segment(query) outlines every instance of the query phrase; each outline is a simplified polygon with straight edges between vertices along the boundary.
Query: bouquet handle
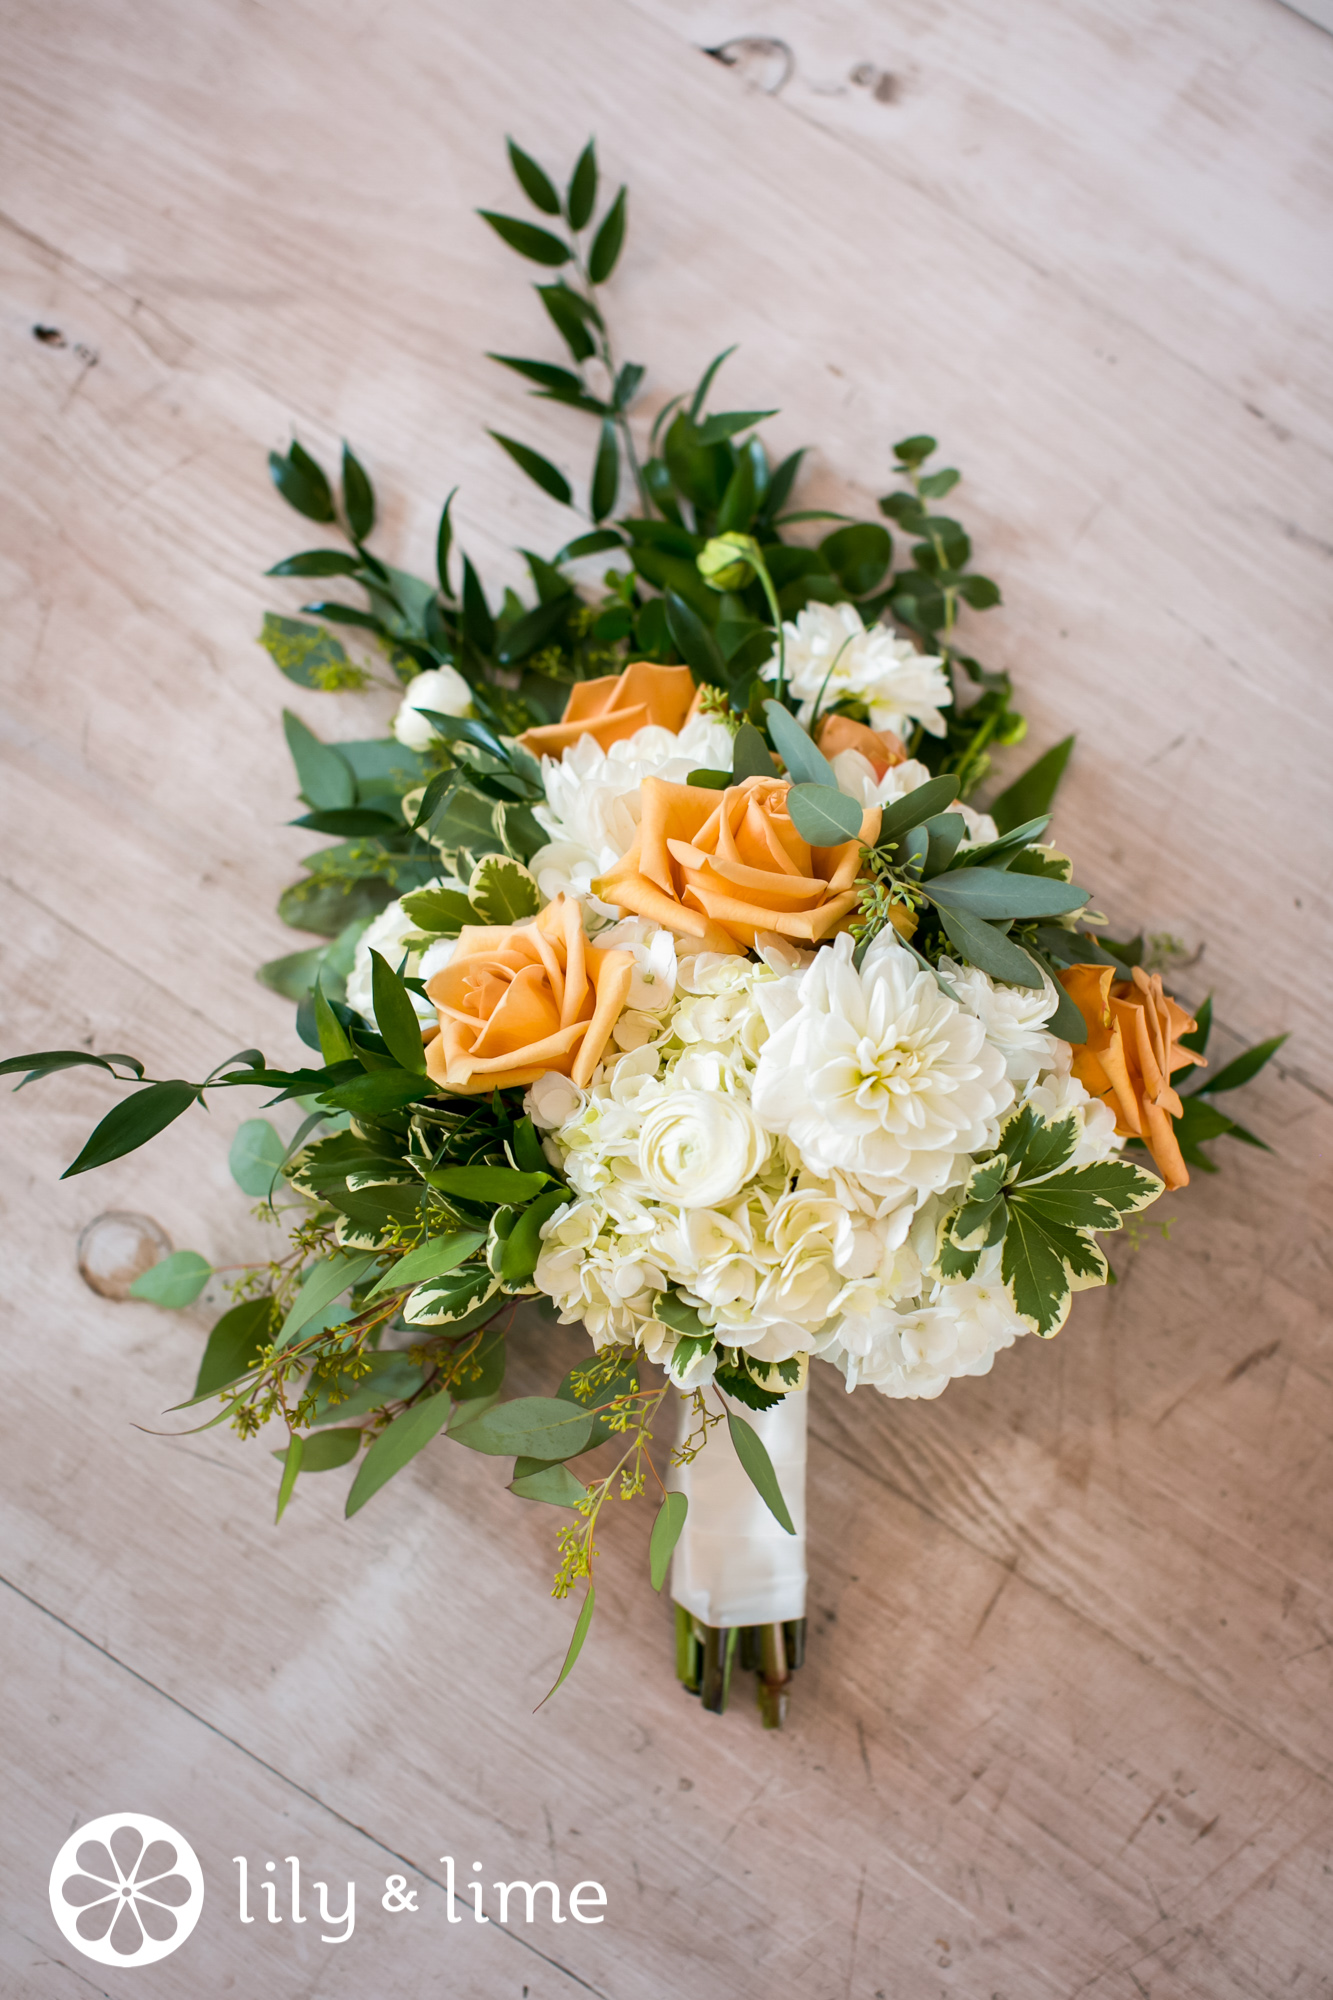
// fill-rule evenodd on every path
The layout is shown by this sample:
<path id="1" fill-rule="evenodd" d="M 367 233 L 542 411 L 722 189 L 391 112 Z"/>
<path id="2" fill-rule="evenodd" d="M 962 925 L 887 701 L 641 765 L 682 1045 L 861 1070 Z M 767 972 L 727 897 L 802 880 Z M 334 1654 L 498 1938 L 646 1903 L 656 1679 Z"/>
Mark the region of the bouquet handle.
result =
<path id="1" fill-rule="evenodd" d="M 808 1390 L 795 1390 L 764 1413 L 744 1409 L 711 1385 L 703 1392 L 711 1413 L 740 1415 L 759 1435 L 767 1449 L 797 1532 L 789 1535 L 775 1519 L 742 1466 L 728 1433 L 719 1426 L 695 1459 L 673 1466 L 669 1483 L 688 1498 L 690 1508 L 672 1560 L 671 1593 L 677 1607 L 677 1674 L 688 1690 L 700 1694 L 704 1707 L 721 1712 L 727 1705 L 735 1665 L 757 1673 L 759 1706 L 766 1727 L 779 1727 L 786 1712 L 790 1675 L 804 1659 L 806 1566 L 805 1509 Z M 696 1426 L 691 1395 L 678 1397 L 677 1450 L 686 1444 Z"/>

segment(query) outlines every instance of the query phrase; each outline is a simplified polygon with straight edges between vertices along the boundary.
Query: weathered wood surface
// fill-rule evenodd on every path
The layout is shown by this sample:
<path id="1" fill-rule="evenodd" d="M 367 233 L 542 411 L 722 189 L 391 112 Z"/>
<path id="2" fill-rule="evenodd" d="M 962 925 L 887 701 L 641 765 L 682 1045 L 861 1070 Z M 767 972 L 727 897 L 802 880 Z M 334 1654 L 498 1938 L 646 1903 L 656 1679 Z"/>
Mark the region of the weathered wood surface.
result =
<path id="1" fill-rule="evenodd" d="M 1332 1992 L 1329 1473 L 1333 1383 L 1320 1313 L 1328 1276 L 1328 579 L 1327 140 L 1333 40 L 1276 4 L 802 9 L 776 4 L 740 21 L 708 2 L 427 8 L 60 5 L 8 9 L 0 99 L 4 164 L 4 1046 L 97 1044 L 191 1076 L 246 1042 L 291 1052 L 290 1014 L 250 973 L 291 941 L 270 911 L 300 852 L 277 716 L 285 698 L 329 735 L 362 727 L 363 704 L 294 694 L 253 647 L 267 565 L 299 540 L 261 473 L 268 445 L 351 437 L 373 467 L 388 517 L 382 546 L 424 565 L 441 493 L 461 479 L 460 529 L 491 577 L 518 576 L 514 545 L 554 546 L 568 518 L 520 483 L 481 425 L 543 440 L 576 473 L 591 454 L 579 421 L 525 401 L 481 351 L 525 351 L 544 336 L 518 266 L 470 213 L 507 193 L 502 130 L 559 160 L 596 128 L 607 169 L 632 180 L 632 232 L 614 294 L 624 353 L 652 362 L 650 409 L 732 338 L 737 400 L 782 404 L 777 442 L 822 441 L 809 492 L 862 507 L 884 486 L 890 440 L 928 424 L 967 473 L 958 503 L 1008 601 L 974 631 L 983 656 L 1015 668 L 1037 747 L 1077 725 L 1082 741 L 1057 823 L 1112 915 L 1208 945 L 1186 988 L 1215 987 L 1224 1045 L 1290 1026 L 1291 1051 L 1244 1104 L 1278 1157 L 1240 1150 L 1177 1201 L 1170 1245 L 1148 1230 L 1113 1292 L 1081 1298 L 1069 1329 L 924 1406 L 816 1385 L 812 1458 L 812 1649 L 786 1735 L 765 1736 L 748 1707 L 704 1717 L 670 1679 L 669 1616 L 643 1582 L 646 1521 L 629 1510 L 608 1534 L 597 1627 L 575 1679 L 536 1717 L 571 1621 L 545 1598 L 553 1517 L 504 1493 L 504 1468 L 438 1447 L 346 1527 L 338 1478 L 308 1482 L 276 1535 L 265 1448 L 144 1434 L 188 1386 L 205 1319 L 95 1300 L 73 1271 L 77 1229 L 102 1208 L 141 1208 L 220 1263 L 263 1241 L 225 1173 L 226 1110 L 91 1179 L 55 1184 L 110 1087 L 60 1078 L 4 1103 L 6 1756 L 4 1993 L 45 1998 L 130 1987 L 65 1949 L 45 1909 L 45 1871 L 70 1828 L 117 1805 L 160 1814 L 195 1840 L 213 1892 L 195 1941 L 151 1975 L 160 1994 L 656 1995 L 1226 2000 Z M 447 1928 L 437 1883 L 447 1852 L 497 1878 L 600 1879 L 611 1899 L 603 1927 Z M 244 1850 L 361 1885 L 353 1941 L 234 1921 L 231 1856 Z M 748 59 L 729 70 L 696 51 L 742 29 L 789 40 L 797 75 L 775 99 Z M 557 1380 L 578 1343 L 533 1331 L 516 1367 L 533 1386 Z M 379 1910 L 395 1866 L 422 1891 L 415 1918 Z M 887 103 L 849 73 L 863 62 L 899 80 Z"/>

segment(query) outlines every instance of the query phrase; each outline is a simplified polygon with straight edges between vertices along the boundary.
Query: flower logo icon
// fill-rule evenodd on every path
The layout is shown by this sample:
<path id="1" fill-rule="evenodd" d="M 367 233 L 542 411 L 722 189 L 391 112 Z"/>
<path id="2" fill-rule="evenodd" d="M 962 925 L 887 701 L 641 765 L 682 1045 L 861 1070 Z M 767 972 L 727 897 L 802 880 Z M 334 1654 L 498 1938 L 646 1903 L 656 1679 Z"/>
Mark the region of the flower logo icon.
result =
<path id="1" fill-rule="evenodd" d="M 188 1939 L 201 1913 L 204 1895 L 202 1871 L 190 1843 L 166 1823 L 144 1814 L 118 1813 L 98 1818 L 73 1833 L 57 1855 L 50 1878 L 50 1901 L 55 1920 L 66 1940 L 85 1956 L 102 1964 L 127 1968 L 148 1965 L 169 1955 Z"/>

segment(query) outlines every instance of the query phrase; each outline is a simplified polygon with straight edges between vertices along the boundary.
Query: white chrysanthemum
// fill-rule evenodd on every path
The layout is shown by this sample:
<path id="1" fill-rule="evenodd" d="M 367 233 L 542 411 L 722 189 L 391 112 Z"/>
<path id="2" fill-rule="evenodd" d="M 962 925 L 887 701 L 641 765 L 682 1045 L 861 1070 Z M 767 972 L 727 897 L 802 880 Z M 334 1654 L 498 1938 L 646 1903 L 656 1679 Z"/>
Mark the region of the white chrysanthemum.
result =
<path id="1" fill-rule="evenodd" d="M 472 691 L 464 677 L 452 666 L 445 664 L 437 668 L 421 672 L 408 684 L 402 703 L 394 719 L 393 732 L 397 740 L 408 748 L 421 752 L 427 750 L 438 733 L 420 711 L 429 710 L 455 718 L 472 714 Z"/>
<path id="2" fill-rule="evenodd" d="M 360 936 L 346 987 L 346 1004 L 369 1022 L 374 1020 L 371 951 L 376 950 L 397 971 L 405 956 L 405 938 L 418 930 L 405 913 L 401 901 L 396 900 L 387 905 Z M 451 961 L 457 939 L 439 939 L 431 943 L 422 953 L 407 953 L 406 972 L 424 981 Z M 436 1020 L 436 1008 L 421 996 L 411 992 L 413 1007 L 422 1021 Z M 429 886 L 460 890 L 463 886 L 451 878 L 443 878 Z"/>
<path id="3" fill-rule="evenodd" d="M 562 891 L 587 900 L 591 882 L 622 858 L 632 844 L 638 829 L 641 784 L 649 775 L 684 784 L 690 771 L 701 766 L 730 769 L 734 742 L 725 724 L 696 715 L 678 733 L 650 724 L 604 750 L 590 734 L 580 737 L 558 760 L 543 756 L 541 767 L 546 801 L 535 808 L 536 817 L 552 838 L 529 863 L 543 894 L 552 899 Z"/>
<path id="4" fill-rule="evenodd" d="M 810 1170 L 860 1185 L 885 1208 L 920 1205 L 923 1197 L 964 1179 L 971 1155 L 995 1143 L 999 1119 L 1015 1097 L 1001 1053 L 988 1044 L 982 1024 L 941 992 L 932 975 L 886 932 L 872 946 L 859 973 L 852 964 L 852 940 L 844 933 L 805 971 L 758 993 L 771 1032 L 759 1055 L 753 1090 L 754 1107 L 766 1128 L 788 1137 Z"/>
<path id="5" fill-rule="evenodd" d="M 831 762 L 840 788 L 865 807 L 886 806 L 933 780 L 927 765 L 911 758 L 890 768 L 878 779 L 869 760 L 854 748 L 838 752 Z M 976 811 L 962 801 L 956 801 L 947 809 L 963 817 L 967 830 L 964 845 L 980 845 L 997 839 L 998 830 L 992 816 Z"/>
<path id="6" fill-rule="evenodd" d="M 848 696 L 866 705 L 872 727 L 906 735 L 917 722 L 931 735 L 943 736 L 945 725 L 940 711 L 953 703 L 952 691 L 940 657 L 922 654 L 882 623 L 866 628 L 857 609 L 849 604 L 831 604 L 808 603 L 793 622 L 785 623 L 787 686 L 801 700 L 800 721 L 809 724 L 817 704 L 823 713 Z M 777 654 L 759 670 L 767 679 L 777 679 L 779 664 Z"/>
<path id="7" fill-rule="evenodd" d="M 989 1043 L 1003 1054 L 1008 1076 L 1018 1086 L 1032 1084 L 1042 1071 L 1052 1069 L 1059 1060 L 1058 1050 L 1061 1046 L 1045 1025 L 1058 1006 L 1060 995 L 1052 979 L 1043 972 L 1043 988 L 1032 989 L 997 982 L 979 968 L 959 964 L 941 957 L 939 969 L 953 987 L 964 1007 L 981 1021 Z"/>

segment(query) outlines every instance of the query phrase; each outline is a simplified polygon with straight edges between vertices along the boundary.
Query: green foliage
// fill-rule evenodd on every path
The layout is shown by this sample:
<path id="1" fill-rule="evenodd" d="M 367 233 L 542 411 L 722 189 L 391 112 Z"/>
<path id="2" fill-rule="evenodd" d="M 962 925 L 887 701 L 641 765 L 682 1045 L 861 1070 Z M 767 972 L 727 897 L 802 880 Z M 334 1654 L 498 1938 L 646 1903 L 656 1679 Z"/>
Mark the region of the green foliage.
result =
<path id="1" fill-rule="evenodd" d="M 301 1447 L 298 1471 L 308 1473 L 337 1469 L 349 1463 L 356 1457 L 361 1445 L 363 1433 L 358 1427 L 323 1430 L 296 1441 Z M 289 1450 L 275 1450 L 273 1456 L 286 1466 L 289 1462 Z"/>
<path id="2" fill-rule="evenodd" d="M 461 1426 L 453 1434 L 457 1441 L 488 1455 L 529 1457 L 548 1463 L 575 1457 L 587 1449 L 593 1432 L 594 1417 L 566 1399 L 531 1396 L 501 1403 Z"/>
<path id="3" fill-rule="evenodd" d="M 272 1295 L 246 1299 L 232 1307 L 215 1322 L 204 1351 L 193 1392 L 195 1400 L 213 1394 L 233 1383 L 254 1368 L 273 1335 L 276 1323 Z"/>
<path id="4" fill-rule="evenodd" d="M 1119 1158 L 1075 1168 L 1068 1165 L 1078 1136 L 1073 1118 L 1048 1122 L 1027 1106 L 1010 1118 L 1001 1132 L 999 1151 L 974 1167 L 961 1201 L 947 1220 L 941 1239 L 940 1270 L 946 1278 L 968 1278 L 975 1270 L 983 1248 L 1003 1244 L 1001 1271 L 1019 1313 L 1034 1331 L 1046 1338 L 1058 1331 L 1067 1313 L 1072 1289 L 1107 1283 L 1109 1267 L 1095 1239 L 1098 1232 L 1119 1230 L 1126 1216 L 1140 1211 L 1164 1191 L 1158 1177 Z"/>
<path id="5" fill-rule="evenodd" d="M 673 1551 L 683 1529 L 688 1510 L 688 1499 L 683 1493 L 673 1491 L 666 1495 L 656 1516 L 650 1539 L 650 1577 L 652 1588 L 659 1592 L 665 1579 Z"/>
<path id="6" fill-rule="evenodd" d="M 64 1172 L 61 1178 L 68 1178 L 121 1157 L 138 1148 L 167 1127 L 201 1096 L 200 1087 L 178 1080 L 151 1083 L 116 1105 L 100 1122 L 73 1163 Z"/>
<path id="7" fill-rule="evenodd" d="M 229 1168 L 233 1178 L 244 1193 L 256 1199 L 269 1200 L 286 1158 L 286 1146 L 271 1122 L 261 1118 L 245 1120 L 238 1129 L 229 1152 Z"/>
<path id="8" fill-rule="evenodd" d="M 1006 834 L 1034 816 L 1048 814 L 1076 739 L 1071 735 L 1043 754 L 993 801 L 990 811 L 1001 834 Z"/>
<path id="9" fill-rule="evenodd" d="M 180 1309 L 194 1302 L 212 1274 L 212 1265 L 196 1251 L 178 1251 L 170 1254 L 134 1279 L 129 1288 L 131 1296 L 167 1309 Z"/>
<path id="10" fill-rule="evenodd" d="M 451 1405 L 448 1395 L 441 1393 L 410 1405 L 391 1421 L 375 1440 L 363 1458 L 347 1498 L 345 1512 L 349 1518 L 363 1506 L 440 1432 L 450 1415 Z"/>
<path id="11" fill-rule="evenodd" d="M 272 451 L 269 455 L 269 468 L 274 484 L 282 496 L 295 510 L 311 520 L 323 523 L 332 522 L 336 519 L 331 487 L 322 469 L 298 443 L 293 442 L 286 456 Z"/>
<path id="12" fill-rule="evenodd" d="M 390 1053 L 402 1069 L 410 1074 L 425 1075 L 425 1057 L 420 1024 L 409 992 L 400 976 L 377 951 L 371 951 L 373 1008 L 377 1027 Z M 364 1079 L 366 1083 L 381 1082 L 384 1072 L 378 1076 Z"/>
<path id="13" fill-rule="evenodd" d="M 778 1523 L 788 1534 L 794 1535 L 796 1530 L 776 1476 L 768 1451 L 758 1434 L 748 1422 L 733 1412 L 727 1412 L 728 1431 L 743 1468 Z"/>

